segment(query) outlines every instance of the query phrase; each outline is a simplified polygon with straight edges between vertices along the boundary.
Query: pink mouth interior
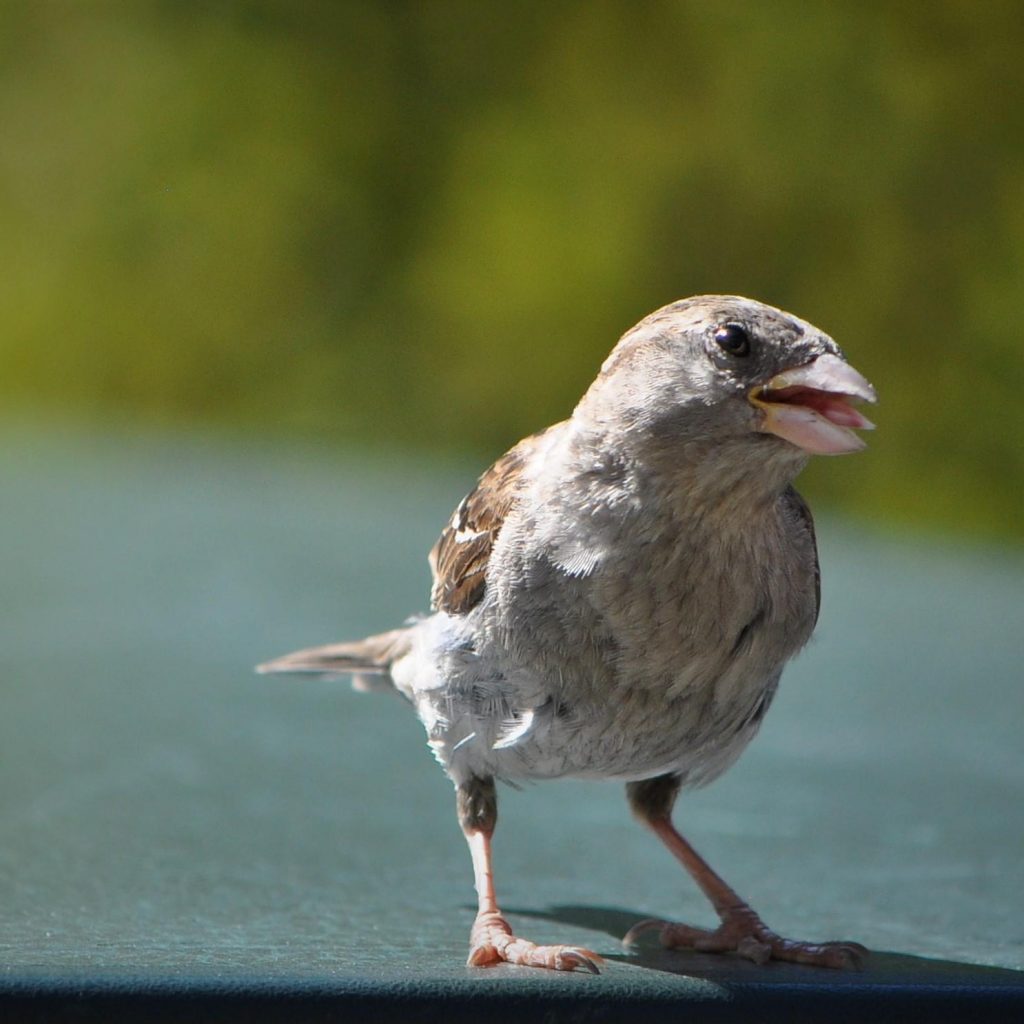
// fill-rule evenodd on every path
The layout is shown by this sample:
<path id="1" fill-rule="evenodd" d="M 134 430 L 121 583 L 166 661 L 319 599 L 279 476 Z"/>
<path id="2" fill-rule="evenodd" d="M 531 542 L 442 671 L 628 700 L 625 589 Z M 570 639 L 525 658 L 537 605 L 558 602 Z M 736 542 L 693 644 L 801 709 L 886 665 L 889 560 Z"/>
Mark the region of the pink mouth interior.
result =
<path id="1" fill-rule="evenodd" d="M 764 393 L 760 396 L 762 401 L 797 406 L 810 409 L 830 422 L 840 426 L 856 429 L 870 429 L 873 424 L 849 403 L 854 400 L 850 396 L 817 390 L 801 386 L 794 386 Z"/>

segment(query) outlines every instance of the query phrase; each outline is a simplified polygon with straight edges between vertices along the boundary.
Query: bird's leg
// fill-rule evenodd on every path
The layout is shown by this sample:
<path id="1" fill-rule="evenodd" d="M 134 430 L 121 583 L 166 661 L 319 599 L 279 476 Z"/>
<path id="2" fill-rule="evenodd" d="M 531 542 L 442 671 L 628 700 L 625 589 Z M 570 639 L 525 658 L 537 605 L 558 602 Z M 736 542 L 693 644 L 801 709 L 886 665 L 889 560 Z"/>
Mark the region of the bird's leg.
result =
<path id="1" fill-rule="evenodd" d="M 836 968 L 857 968 L 868 952 L 865 947 L 853 942 L 810 943 L 783 938 L 767 927 L 756 913 L 710 866 L 675 828 L 671 821 L 671 810 L 679 788 L 679 778 L 667 775 L 652 779 L 627 784 L 627 793 L 632 809 L 639 819 L 652 830 L 687 870 L 710 901 L 722 922 L 718 929 L 710 930 L 654 919 L 640 922 L 629 931 L 623 941 L 630 944 L 638 934 L 652 928 L 659 928 L 661 943 L 668 948 L 685 947 L 705 952 L 734 952 L 757 963 L 765 963 L 771 959 Z"/>
<path id="2" fill-rule="evenodd" d="M 470 849 L 478 898 L 478 911 L 471 933 L 468 966 L 490 966 L 501 962 L 569 971 L 579 967 L 597 974 L 601 956 L 587 949 L 565 945 L 542 946 L 516 937 L 497 905 L 494 887 L 491 856 L 491 841 L 497 817 L 496 795 L 493 779 L 473 778 L 457 787 L 457 803 L 459 819 Z"/>

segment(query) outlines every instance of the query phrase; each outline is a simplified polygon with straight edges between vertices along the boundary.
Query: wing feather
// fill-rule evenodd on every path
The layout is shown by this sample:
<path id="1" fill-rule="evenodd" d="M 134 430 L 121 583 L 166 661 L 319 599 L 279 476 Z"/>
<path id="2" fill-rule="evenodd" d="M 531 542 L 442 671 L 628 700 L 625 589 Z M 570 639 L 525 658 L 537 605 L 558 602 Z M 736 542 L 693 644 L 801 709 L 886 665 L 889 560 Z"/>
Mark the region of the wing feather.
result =
<path id="1" fill-rule="evenodd" d="M 431 598 L 433 609 L 451 614 L 464 614 L 481 602 L 486 588 L 486 577 L 490 556 L 501 529 L 520 492 L 525 470 L 537 455 L 542 439 L 563 425 L 558 424 L 523 440 L 501 457 L 480 477 L 476 486 L 461 502 L 430 553 L 429 559 L 434 579 Z"/>

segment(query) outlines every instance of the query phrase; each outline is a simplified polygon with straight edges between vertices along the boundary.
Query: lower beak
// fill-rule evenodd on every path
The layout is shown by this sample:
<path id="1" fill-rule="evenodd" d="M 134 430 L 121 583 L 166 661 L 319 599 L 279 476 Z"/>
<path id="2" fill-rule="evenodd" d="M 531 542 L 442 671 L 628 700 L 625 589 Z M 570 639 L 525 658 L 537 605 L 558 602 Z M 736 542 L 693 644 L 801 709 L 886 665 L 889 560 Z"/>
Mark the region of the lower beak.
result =
<path id="1" fill-rule="evenodd" d="M 848 453 L 864 449 L 865 443 L 853 430 L 873 429 L 873 424 L 854 407 L 857 402 L 876 402 L 876 392 L 866 379 L 839 356 L 825 354 L 806 364 L 783 372 L 749 393 L 749 401 L 763 414 L 758 430 L 776 435 L 809 453 L 831 455 Z"/>

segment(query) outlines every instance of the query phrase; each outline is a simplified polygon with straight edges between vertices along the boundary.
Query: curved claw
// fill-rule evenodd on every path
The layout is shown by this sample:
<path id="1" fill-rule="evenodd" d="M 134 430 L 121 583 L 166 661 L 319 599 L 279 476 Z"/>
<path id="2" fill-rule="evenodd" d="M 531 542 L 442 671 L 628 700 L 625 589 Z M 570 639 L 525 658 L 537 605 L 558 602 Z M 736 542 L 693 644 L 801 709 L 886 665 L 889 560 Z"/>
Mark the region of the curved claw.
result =
<path id="1" fill-rule="evenodd" d="M 602 958 L 597 954 L 585 949 L 574 947 L 568 947 L 559 955 L 556 970 L 572 970 L 579 967 L 595 975 L 601 974 L 597 963 L 603 962 Z M 537 947 L 542 949 L 545 947 Z"/>
<path id="2" fill-rule="evenodd" d="M 623 937 L 621 941 L 623 946 L 631 946 L 635 945 L 640 935 L 646 932 L 656 929 L 662 930 L 670 926 L 670 922 L 663 919 L 653 918 L 649 918 L 640 921 L 631 927 Z"/>

